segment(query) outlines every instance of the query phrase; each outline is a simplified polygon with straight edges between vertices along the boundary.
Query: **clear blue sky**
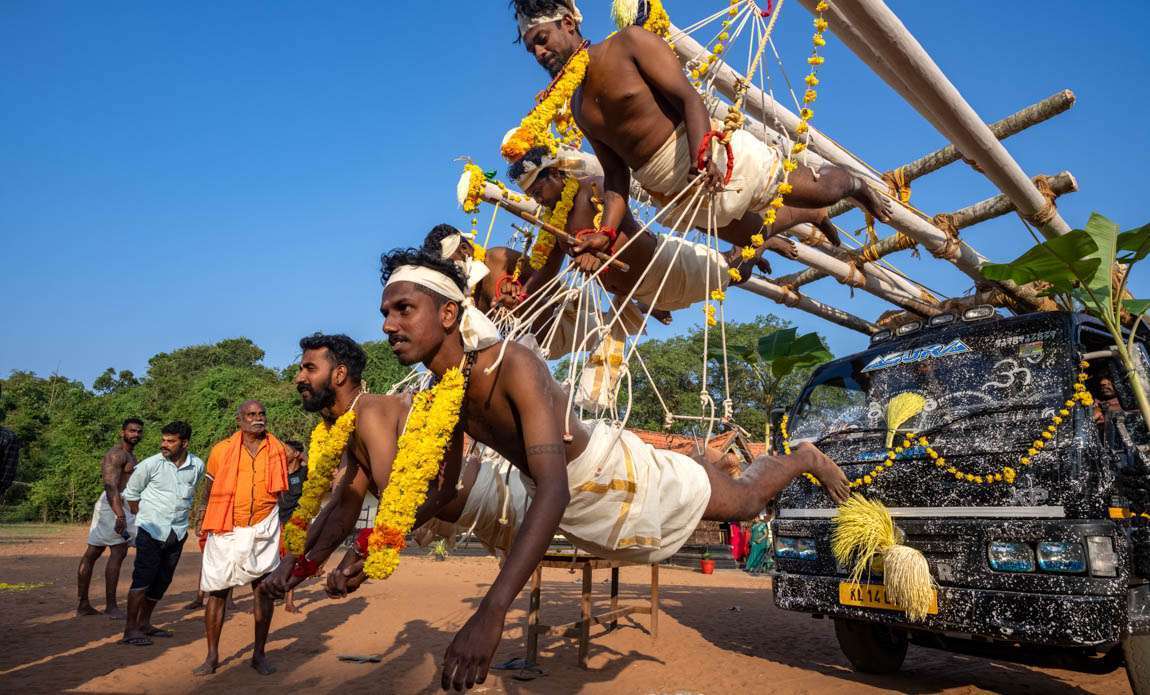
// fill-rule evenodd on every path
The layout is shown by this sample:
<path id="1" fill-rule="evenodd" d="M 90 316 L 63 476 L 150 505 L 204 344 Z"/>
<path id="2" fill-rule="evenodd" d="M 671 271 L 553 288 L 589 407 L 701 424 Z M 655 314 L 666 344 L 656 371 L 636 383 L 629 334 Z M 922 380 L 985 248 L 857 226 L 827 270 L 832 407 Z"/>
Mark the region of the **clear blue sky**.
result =
<path id="1" fill-rule="evenodd" d="M 504 1 L 434 3 L 409 1 L 188 3 L 9 0 L 0 5 L 0 271 L 0 375 L 17 368 L 90 380 L 109 365 L 142 373 L 150 354 L 238 335 L 252 337 L 279 367 L 295 358 L 297 337 L 317 330 L 380 338 L 378 256 L 383 249 L 415 243 L 436 222 L 468 223 L 453 197 L 462 154 L 496 168 L 500 138 L 525 112 L 547 77 L 513 40 L 514 28 Z M 1009 140 L 1007 146 L 1030 174 L 1071 170 L 1082 188 L 1059 206 L 1071 225 L 1084 223 L 1091 210 L 1102 210 L 1126 228 L 1150 221 L 1146 188 L 1149 53 L 1144 44 L 1150 4 L 1138 2 L 952 3 L 902 0 L 890 3 L 984 119 L 994 120 L 1069 86 L 1079 98 L 1071 112 Z M 816 124 L 878 167 L 886 170 L 946 144 L 943 138 L 830 35 Z M 931 213 L 953 210 L 994 194 L 991 184 L 961 164 L 915 184 L 913 203 Z M 823 330 L 838 353 L 863 347 L 862 337 L 742 292 L 731 294 L 728 317 L 775 311 L 807 330 Z M 1017 219 L 1007 218 L 966 231 L 965 238 L 993 260 L 1009 260 L 1031 243 Z M 787 3 L 776 35 L 792 78 L 801 77 L 811 19 L 794 0 Z M 919 262 L 902 254 L 899 265 L 949 295 L 968 289 L 968 279 L 928 255 Z M 824 279 L 810 293 L 873 319 L 888 305 Z M 683 26 L 726 4 L 719 1 L 665 0 L 673 20 Z M 586 35 L 598 39 L 608 32 L 608 0 L 582 0 Z M 696 323 L 701 310 L 680 313 L 672 332 Z M 1150 294 L 1150 272 L 1133 282 L 1139 296 Z"/>

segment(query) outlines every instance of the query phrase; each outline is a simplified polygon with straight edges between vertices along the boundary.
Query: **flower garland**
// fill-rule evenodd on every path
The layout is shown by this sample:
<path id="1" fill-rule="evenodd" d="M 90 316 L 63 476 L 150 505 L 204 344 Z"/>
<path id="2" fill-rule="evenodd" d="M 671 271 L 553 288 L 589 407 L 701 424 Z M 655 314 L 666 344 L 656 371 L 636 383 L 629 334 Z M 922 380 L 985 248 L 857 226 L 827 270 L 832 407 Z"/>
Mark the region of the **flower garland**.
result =
<path id="1" fill-rule="evenodd" d="M 548 88 L 537 97 L 537 104 L 502 146 L 501 153 L 509 161 L 516 161 L 523 157 L 529 150 L 538 145 L 546 145 L 553 153 L 558 145 L 550 131 L 551 124 L 561 110 L 566 108 L 573 93 L 583 81 L 589 61 L 589 56 L 586 42 L 570 58 Z"/>
<path id="2" fill-rule="evenodd" d="M 465 172 L 469 174 L 468 189 L 463 205 L 464 212 L 469 214 L 477 211 L 486 182 L 486 175 L 481 168 L 473 163 L 469 162 L 465 165 Z"/>
<path id="3" fill-rule="evenodd" d="M 547 219 L 547 224 L 562 231 L 566 229 L 568 217 L 573 207 L 575 197 L 579 189 L 579 181 L 573 177 L 568 177 L 565 181 L 561 198 Z M 541 228 L 531 249 L 530 260 L 530 268 L 537 270 L 541 269 L 552 252 L 556 240 L 553 234 Z"/>
<path id="4" fill-rule="evenodd" d="M 391 575 L 399 563 L 399 553 L 405 546 L 405 535 L 413 528 L 416 511 L 425 500 L 428 485 L 441 468 L 446 448 L 458 423 L 467 381 L 459 368 L 452 368 L 445 373 L 438 385 L 415 395 L 404 432 L 399 439 L 388 485 L 382 492 L 373 530 L 368 540 L 368 555 L 363 568 L 367 576 L 374 579 L 384 579 Z"/>
<path id="5" fill-rule="evenodd" d="M 1002 482 L 1013 485 L 1018 475 L 1014 466 L 1004 466 L 996 472 L 976 474 L 948 465 L 947 460 L 932 447 L 927 437 L 908 434 L 899 446 L 888 449 L 884 461 L 868 473 L 858 477 L 849 483 L 851 488 L 861 488 L 873 484 L 881 474 L 893 466 L 898 455 L 916 445 L 923 447 L 927 455 L 934 463 L 936 467 L 957 480 L 971 483 L 988 485 Z M 1081 371 L 1077 376 L 1072 395 L 1052 417 L 1050 423 L 1032 443 L 1025 454 L 1020 457 L 1017 465 L 1021 467 L 1030 466 L 1034 458 L 1045 448 L 1047 441 L 1052 440 L 1058 428 L 1070 414 L 1070 409 L 1077 404 L 1087 407 L 1094 405 L 1094 398 L 1086 389 L 1087 372 Z M 784 416 L 781 430 L 786 454 L 790 451 Z M 805 477 L 816 486 L 820 484 L 812 474 L 804 473 Z M 1083 359 L 1078 366 L 1085 371 L 1090 364 Z"/>
<path id="6" fill-rule="evenodd" d="M 331 490 L 332 478 L 348 441 L 356 426 L 355 406 L 362 392 L 356 398 L 347 412 L 340 416 L 330 427 L 322 420 L 313 430 L 309 444 L 309 474 L 304 484 L 302 494 L 292 517 L 283 529 L 285 550 L 294 555 L 299 555 L 305 551 L 308 525 L 318 512 L 323 498 Z"/>

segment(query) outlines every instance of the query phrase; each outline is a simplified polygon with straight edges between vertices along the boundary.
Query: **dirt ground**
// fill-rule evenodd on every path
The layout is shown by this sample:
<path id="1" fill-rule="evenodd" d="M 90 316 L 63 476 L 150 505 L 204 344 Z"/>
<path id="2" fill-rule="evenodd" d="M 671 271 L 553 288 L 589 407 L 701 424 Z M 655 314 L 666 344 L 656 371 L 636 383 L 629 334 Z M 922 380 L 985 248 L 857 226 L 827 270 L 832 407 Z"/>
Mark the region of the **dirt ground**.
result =
<path id="1" fill-rule="evenodd" d="M 437 662 L 498 571 L 494 559 L 453 557 L 442 563 L 420 557 L 407 558 L 391 580 L 369 584 L 350 599 L 329 601 L 313 582 L 298 591 L 303 613 L 295 615 L 276 610 L 268 653 L 279 672 L 263 678 L 246 665 L 252 642 L 251 596 L 247 589 L 240 590 L 239 608 L 228 617 L 222 640 L 223 665 L 217 675 L 196 679 L 190 671 L 205 658 L 201 615 L 179 608 L 193 597 L 200 565 L 200 552 L 189 543 L 171 591 L 156 610 L 156 624 L 175 630 L 175 636 L 146 648 L 123 646 L 117 642 L 122 625 L 103 616 L 74 618 L 76 565 L 85 545 L 86 529 L 78 527 L 9 526 L 0 528 L 0 583 L 48 583 L 42 588 L 0 591 L 0 692 L 200 693 L 298 691 L 411 693 L 434 692 L 438 683 Z M 853 673 L 837 647 L 831 622 L 775 609 L 768 580 L 729 570 L 710 576 L 667 566 L 661 570 L 662 610 L 657 638 L 650 637 L 646 615 L 623 621 L 614 633 L 595 628 L 587 670 L 578 668 L 576 642 L 554 638 L 544 639 L 539 662 L 547 675 L 525 683 L 497 670 L 475 693 L 843 693 L 892 691 L 906 693 L 1129 693 L 1124 671 L 1095 675 L 991 661 L 912 647 L 901 673 L 880 678 Z M 578 616 L 579 575 L 562 570 L 545 572 L 542 609 L 545 623 L 565 622 Z M 495 664 L 525 654 L 526 590 L 512 608 Z M 623 570 L 621 594 L 635 598 L 647 592 L 649 573 L 644 567 Z M 93 603 L 102 608 L 103 559 L 94 571 Z M 381 664 L 358 664 L 338 661 L 338 655 L 380 655 Z M 595 575 L 596 596 L 607 597 L 607 570 Z M 128 590 L 133 550 L 121 576 L 121 597 Z"/>

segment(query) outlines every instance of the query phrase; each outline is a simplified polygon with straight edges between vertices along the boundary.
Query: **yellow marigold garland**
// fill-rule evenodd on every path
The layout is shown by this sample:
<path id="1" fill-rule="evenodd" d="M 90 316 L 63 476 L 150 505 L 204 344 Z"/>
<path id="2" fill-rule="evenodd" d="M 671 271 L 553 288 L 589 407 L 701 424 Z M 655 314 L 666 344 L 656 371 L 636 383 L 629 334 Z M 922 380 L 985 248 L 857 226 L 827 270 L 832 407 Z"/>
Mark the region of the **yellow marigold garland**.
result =
<path id="1" fill-rule="evenodd" d="M 573 206 L 575 197 L 579 189 L 579 181 L 573 177 L 569 177 L 565 180 L 563 192 L 560 199 L 546 221 L 551 226 L 562 231 L 566 230 L 567 221 Z M 537 270 L 543 267 L 553 248 L 556 240 L 553 234 L 541 228 L 531 249 L 530 260 L 530 267 Z"/>
<path id="2" fill-rule="evenodd" d="M 348 441 L 356 426 L 356 413 L 353 405 L 330 426 L 321 421 L 313 430 L 309 444 L 309 472 L 297 507 L 287 525 L 283 527 L 284 543 L 287 552 L 299 556 L 305 549 L 308 525 L 318 512 L 323 498 L 331 489 L 332 479 Z"/>
<path id="3" fill-rule="evenodd" d="M 463 208 L 464 212 L 469 214 L 477 211 L 486 182 L 486 176 L 482 169 L 473 163 L 468 162 L 465 166 L 465 170 L 469 175 L 469 181 L 467 194 L 463 203 Z"/>
<path id="4" fill-rule="evenodd" d="M 946 459 L 931 446 L 927 437 L 907 434 L 900 446 L 888 449 L 884 461 L 869 472 L 850 482 L 851 488 L 862 488 L 873 484 L 882 473 L 893 466 L 898 455 L 911 448 L 916 444 L 923 447 L 927 455 L 940 470 L 960 481 L 988 485 L 1002 482 L 1013 485 L 1017 476 L 1017 469 L 1011 466 L 1005 466 L 993 473 L 974 474 L 949 465 Z M 1089 375 L 1083 370 L 1077 376 L 1072 396 L 1066 400 L 1052 418 L 1050 423 L 1031 444 L 1026 453 L 1019 458 L 1018 467 L 1031 466 L 1034 457 L 1045 448 L 1047 441 L 1052 440 L 1057 429 L 1070 415 L 1070 409 L 1077 404 L 1087 407 L 1094 405 L 1094 399 L 1084 386 Z M 786 416 L 784 416 L 781 430 L 786 453 L 790 453 L 786 424 Z M 803 475 L 815 485 L 819 485 L 817 478 L 807 472 Z M 1084 370 L 1089 366 L 1089 362 L 1082 360 L 1079 367 Z"/>
<path id="5" fill-rule="evenodd" d="M 405 545 L 404 538 L 414 525 L 416 511 L 425 500 L 428 485 L 440 469 L 444 453 L 458 422 L 465 389 L 465 379 L 459 367 L 447 371 L 437 386 L 415 395 L 405 430 L 399 439 L 388 485 L 382 492 L 373 530 L 368 541 L 368 555 L 363 569 L 369 578 L 384 579 L 391 575 L 399 563 L 399 554 Z"/>
<path id="6" fill-rule="evenodd" d="M 508 161 L 516 161 L 523 157 L 529 150 L 538 145 L 545 145 L 553 152 L 556 148 L 556 141 L 550 130 L 552 122 L 568 104 L 573 93 L 583 81 L 589 61 L 589 55 L 584 44 L 570 59 L 548 89 L 541 93 L 536 105 L 502 146 L 501 152 Z"/>

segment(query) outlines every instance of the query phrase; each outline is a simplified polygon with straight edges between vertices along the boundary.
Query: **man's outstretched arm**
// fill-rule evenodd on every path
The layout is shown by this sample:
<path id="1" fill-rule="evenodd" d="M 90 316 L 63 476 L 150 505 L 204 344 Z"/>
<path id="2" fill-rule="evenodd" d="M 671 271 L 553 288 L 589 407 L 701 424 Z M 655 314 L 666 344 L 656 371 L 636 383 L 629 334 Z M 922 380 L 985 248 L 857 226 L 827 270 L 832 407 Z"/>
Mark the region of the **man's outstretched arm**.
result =
<path id="1" fill-rule="evenodd" d="M 502 568 L 477 610 L 455 637 L 446 653 L 441 682 L 443 688 L 460 690 L 484 682 L 494 652 L 501 638 L 506 612 L 546 552 L 569 500 L 566 469 L 566 447 L 547 384 L 552 378 L 544 363 L 533 355 L 519 352 L 502 367 L 517 376 L 508 380 L 507 392 L 514 408 L 521 416 L 523 443 L 529 472 L 536 485 L 536 493 Z"/>
<path id="2" fill-rule="evenodd" d="M 603 214 L 599 228 L 612 228 L 617 230 L 621 225 L 628 211 L 627 204 L 630 194 L 631 171 L 625 161 L 609 146 L 593 138 L 587 137 L 604 171 Z"/>

